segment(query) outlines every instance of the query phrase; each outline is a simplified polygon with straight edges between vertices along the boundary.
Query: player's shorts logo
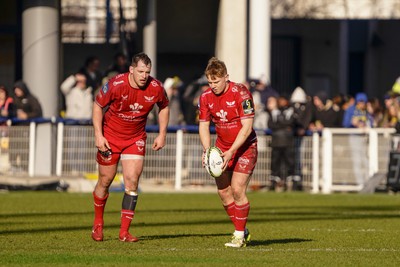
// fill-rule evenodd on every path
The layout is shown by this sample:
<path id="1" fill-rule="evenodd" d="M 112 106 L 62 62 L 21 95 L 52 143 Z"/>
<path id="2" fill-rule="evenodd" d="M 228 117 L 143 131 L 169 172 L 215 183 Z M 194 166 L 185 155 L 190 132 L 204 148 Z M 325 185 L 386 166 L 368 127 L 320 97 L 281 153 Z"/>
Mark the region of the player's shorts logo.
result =
<path id="1" fill-rule="evenodd" d="M 137 141 L 136 142 L 135 144 L 139 147 L 144 147 L 145 145 L 145 144 L 144 140 L 141 139 Z"/>

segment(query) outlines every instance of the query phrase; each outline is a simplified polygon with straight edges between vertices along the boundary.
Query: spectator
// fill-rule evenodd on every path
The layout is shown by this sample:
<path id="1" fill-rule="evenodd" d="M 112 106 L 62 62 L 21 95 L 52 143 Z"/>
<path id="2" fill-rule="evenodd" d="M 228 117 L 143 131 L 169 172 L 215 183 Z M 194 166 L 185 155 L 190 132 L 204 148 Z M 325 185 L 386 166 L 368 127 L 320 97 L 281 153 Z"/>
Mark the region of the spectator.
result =
<path id="1" fill-rule="evenodd" d="M 182 88 L 183 82 L 179 79 L 180 78 L 176 76 L 172 78 L 171 77 L 167 78 L 164 83 L 164 88 L 166 91 L 167 95 L 169 99 L 170 117 L 170 119 L 168 125 L 169 126 L 185 125 L 184 116 L 181 104 L 180 89 L 181 86 Z"/>
<path id="2" fill-rule="evenodd" d="M 36 97 L 30 93 L 30 91 L 26 83 L 19 79 L 14 85 L 14 100 L 16 112 L 17 119 L 24 120 L 34 118 L 42 117 L 42 109 L 41 105 Z"/>
<path id="3" fill-rule="evenodd" d="M 290 100 L 292 108 L 293 106 L 295 119 L 294 126 L 294 133 L 297 138 L 295 142 L 295 160 L 296 163 L 295 168 L 295 175 L 292 177 L 293 187 L 294 190 L 301 190 L 302 186 L 302 178 L 303 172 L 311 172 L 312 168 L 312 165 L 306 162 L 301 162 L 301 160 L 307 152 L 306 145 L 303 141 L 303 137 L 307 134 L 307 129 L 311 121 L 312 113 L 312 101 L 310 97 L 305 93 L 304 89 L 299 86 L 294 89 L 291 95 Z"/>
<path id="4" fill-rule="evenodd" d="M 399 120 L 400 112 L 399 103 L 397 100 L 397 94 L 396 94 L 391 91 L 385 95 L 384 98 L 384 109 L 382 121 L 380 126 L 384 128 L 388 128 L 395 127 L 397 128 Z"/>
<path id="5" fill-rule="evenodd" d="M 86 59 L 84 67 L 82 67 L 79 71 L 79 73 L 85 74 L 86 78 L 86 85 L 92 88 L 92 95 L 94 98 L 94 95 L 102 85 L 102 80 L 103 76 L 99 70 L 100 66 L 100 61 L 98 57 L 94 56 L 91 56 Z"/>
<path id="6" fill-rule="evenodd" d="M 332 98 L 333 106 L 339 110 L 340 127 L 342 127 L 343 123 L 344 111 L 344 107 L 345 99 L 343 94 L 337 94 Z"/>
<path id="7" fill-rule="evenodd" d="M 65 79 L 61 85 L 61 90 L 65 97 L 66 101 L 66 112 L 65 117 L 70 119 L 83 120 L 87 120 L 91 119 L 92 115 L 92 108 L 93 104 L 92 93 L 92 87 L 86 85 L 86 77 L 83 73 L 78 73 L 74 75 L 71 75 Z"/>
<path id="8" fill-rule="evenodd" d="M 267 106 L 268 114 L 268 126 L 272 133 L 271 148 L 272 146 L 271 161 L 271 190 L 277 190 L 286 189 L 287 185 L 286 184 L 287 180 L 286 177 L 294 175 L 295 171 L 294 134 L 294 125 L 295 121 L 294 112 L 294 108 L 289 106 L 289 101 L 286 97 L 282 96 L 278 98 L 272 96 L 268 98 Z"/>
<path id="9" fill-rule="evenodd" d="M 365 93 L 358 93 L 355 98 L 355 104 L 346 109 L 344 116 L 343 123 L 343 127 L 350 128 L 360 128 L 373 127 L 373 122 L 372 117 L 367 111 L 367 103 L 368 99 Z"/>
<path id="10" fill-rule="evenodd" d="M 267 103 L 267 99 L 272 96 L 279 97 L 279 94 L 270 86 L 262 79 L 259 80 L 250 80 L 248 83 L 250 92 L 252 93 L 255 107 L 254 129 L 263 130 L 268 128 L 267 121 L 268 116 L 266 110 L 265 104 Z"/>
<path id="11" fill-rule="evenodd" d="M 367 154 L 368 156 L 367 146 L 368 148 L 367 141 L 363 135 L 355 134 L 349 136 L 350 151 L 353 163 L 353 171 L 356 182 L 359 186 L 363 186 L 368 177 L 368 170 L 369 168 Z M 345 112 L 343 122 L 343 126 L 347 128 L 368 128 L 373 127 L 373 122 L 372 117 L 367 111 L 367 103 L 368 99 L 366 93 L 357 93 L 355 99 L 355 104 L 349 107 Z"/>
<path id="12" fill-rule="evenodd" d="M 341 119 L 344 119 L 344 111 L 347 110 L 347 109 L 355 104 L 355 98 L 351 95 L 342 95 L 343 98 L 341 104 L 341 108 L 343 111 L 343 118 Z"/>
<path id="13" fill-rule="evenodd" d="M 304 136 L 309 125 L 311 120 L 312 114 L 312 101 L 308 97 L 303 88 L 298 85 L 292 93 L 290 99 L 290 103 L 294 110 L 295 120 L 295 134 L 298 136 Z"/>
<path id="14" fill-rule="evenodd" d="M 105 77 L 108 77 L 108 79 L 118 74 L 120 74 L 125 73 L 129 71 L 129 66 L 127 58 L 123 53 L 117 53 L 114 57 L 114 61 L 112 65 L 108 67 L 108 68 L 105 73 Z"/>
<path id="15" fill-rule="evenodd" d="M 367 109 L 368 115 L 369 113 L 372 118 L 372 127 L 376 128 L 377 127 L 381 127 L 383 122 L 383 115 L 384 117 L 383 109 L 380 102 L 378 98 L 374 97 L 369 99 L 368 100 L 367 105 Z M 396 119 L 398 116 L 398 110 L 397 108 L 395 112 L 394 110 L 394 114 L 396 114 Z M 392 127 L 395 127 L 397 123 L 397 119 L 396 122 L 394 126 Z"/>
<path id="16" fill-rule="evenodd" d="M 188 125 L 192 125 L 199 124 L 198 115 L 198 108 L 199 98 L 202 93 L 209 87 L 208 82 L 204 74 L 201 77 L 196 79 L 189 84 L 184 90 L 182 97 L 182 107 L 184 115 L 184 120 Z"/>
<path id="17" fill-rule="evenodd" d="M 332 100 L 328 99 L 326 92 L 320 90 L 313 98 L 313 102 L 312 117 L 311 121 L 309 125 L 309 130 L 314 131 L 318 131 L 318 132 L 322 131 L 324 127 L 341 127 L 341 117 L 340 108 L 333 104 Z"/>
<path id="18" fill-rule="evenodd" d="M 2 85 L 0 85 L 0 123 L 1 125 L 1 120 L 12 118 L 15 116 L 15 112 L 13 100 L 11 96 L 9 96 L 9 93 L 6 87 Z"/>

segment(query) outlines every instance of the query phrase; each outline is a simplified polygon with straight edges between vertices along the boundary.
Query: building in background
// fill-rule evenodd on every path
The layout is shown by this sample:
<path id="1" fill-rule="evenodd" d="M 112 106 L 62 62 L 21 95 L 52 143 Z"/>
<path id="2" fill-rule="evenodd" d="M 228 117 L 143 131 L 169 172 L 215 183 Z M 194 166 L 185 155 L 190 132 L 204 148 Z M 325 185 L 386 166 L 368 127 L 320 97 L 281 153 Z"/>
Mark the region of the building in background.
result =
<path id="1" fill-rule="evenodd" d="M 332 96 L 338 93 L 351 94 L 362 91 L 371 96 L 381 97 L 390 89 L 395 79 L 400 75 L 398 70 L 400 39 L 398 32 L 400 25 L 400 0 L 305 0 L 301 1 L 283 0 L 268 0 L 270 19 L 270 58 L 260 57 L 259 60 L 269 62 L 269 81 L 278 92 L 289 93 L 297 86 L 304 88 L 309 95 L 324 89 Z M 209 57 L 221 53 L 221 47 L 217 47 L 217 43 L 222 34 L 229 35 L 231 32 L 217 30 L 221 20 L 221 14 L 226 17 L 245 3 L 244 8 L 256 0 L 164 0 L 160 1 L 132 0 L 60 0 L 60 52 L 59 77 L 60 83 L 66 77 L 81 67 L 86 57 L 92 55 L 98 56 L 101 61 L 101 70 L 105 70 L 112 61 L 115 54 L 121 50 L 128 55 L 144 50 L 144 29 L 148 22 L 149 12 L 153 11 L 157 25 L 155 43 L 156 49 L 157 77 L 161 80 L 171 76 L 179 76 L 185 83 L 189 83 L 201 75 Z M 23 77 L 22 26 L 22 13 L 25 0 L 1 1 L 0 6 L 3 14 L 0 19 L 0 82 L 11 88 L 14 81 Z M 228 65 L 244 74 L 244 79 L 249 73 L 249 22 L 251 15 L 248 8 L 241 21 L 234 22 L 245 26 L 245 36 L 237 37 L 240 42 L 245 41 L 245 45 L 237 49 L 245 50 L 223 56 L 229 59 L 243 53 L 246 57 L 243 64 Z M 265 31 L 260 31 L 259 35 L 269 34 Z M 148 2 L 155 3 L 152 10 Z"/>

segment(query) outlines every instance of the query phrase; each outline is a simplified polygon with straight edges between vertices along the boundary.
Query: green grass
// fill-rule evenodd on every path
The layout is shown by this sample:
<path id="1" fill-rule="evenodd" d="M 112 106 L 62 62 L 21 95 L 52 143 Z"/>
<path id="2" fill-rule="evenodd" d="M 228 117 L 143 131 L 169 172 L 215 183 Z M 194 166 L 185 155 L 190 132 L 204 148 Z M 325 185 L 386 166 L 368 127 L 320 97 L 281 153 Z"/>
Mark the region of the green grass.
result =
<path id="1" fill-rule="evenodd" d="M 7 266 L 164 266 L 340 266 L 398 266 L 400 259 L 400 195 L 376 194 L 372 195 L 350 194 L 315 195 L 303 193 L 277 193 L 255 192 L 248 194 L 251 204 L 251 208 L 248 225 L 252 235 L 252 242 L 248 247 L 240 249 L 228 249 L 223 246 L 230 238 L 233 228 L 216 194 L 163 194 L 141 193 L 131 231 L 141 239 L 139 243 L 125 243 L 118 241 L 119 222 L 122 193 L 112 193 L 106 206 L 105 223 L 105 242 L 95 242 L 90 239 L 90 234 L 93 217 L 92 194 L 79 194 L 48 192 L 14 192 L 0 194 L 0 266 Z"/>

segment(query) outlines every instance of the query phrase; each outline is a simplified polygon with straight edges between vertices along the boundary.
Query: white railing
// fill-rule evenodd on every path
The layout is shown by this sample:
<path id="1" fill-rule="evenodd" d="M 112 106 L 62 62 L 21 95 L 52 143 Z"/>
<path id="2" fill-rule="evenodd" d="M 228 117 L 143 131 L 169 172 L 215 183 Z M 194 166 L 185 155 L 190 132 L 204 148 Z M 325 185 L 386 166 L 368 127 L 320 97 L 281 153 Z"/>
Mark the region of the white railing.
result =
<path id="1" fill-rule="evenodd" d="M 296 139 L 296 175 L 301 175 L 303 190 L 312 193 L 330 193 L 336 191 L 359 191 L 362 187 L 362 183 L 356 179 L 362 175 L 363 182 L 376 173 L 386 173 L 388 169 L 389 156 L 392 146 L 394 129 L 381 128 L 362 130 L 358 129 L 328 128 L 323 131 L 322 136 L 317 133 Z M 37 134 L 38 128 L 36 123 L 32 123 L 28 126 L 0 126 L 1 139 L 0 158 L 0 175 L 15 175 L 36 176 L 41 175 L 36 168 L 47 158 L 56 159 L 48 163 L 51 167 L 53 174 L 59 177 L 97 177 L 97 164 L 95 160 L 96 149 L 93 136 L 93 129 L 91 125 L 69 125 L 61 122 L 45 129 L 51 133 L 56 141 L 49 156 L 35 152 L 44 141 L 38 142 L 44 133 Z M 152 151 L 151 144 L 158 133 L 149 132 L 144 171 L 141 179 L 158 184 L 169 184 L 174 186 L 176 190 L 189 185 L 203 185 L 214 184 L 213 179 L 209 177 L 203 168 L 201 162 L 202 150 L 197 132 L 192 134 L 182 130 L 167 134 L 166 147 L 159 151 Z M 250 185 L 256 188 L 268 187 L 270 183 L 271 146 L 270 148 L 271 137 L 263 132 L 258 132 L 258 161 Z M 355 152 L 360 152 L 365 161 L 354 161 Z M 351 147 L 359 142 L 359 147 Z M 355 166 L 362 166 L 358 169 L 354 169 Z M 117 171 L 121 172 L 121 165 Z"/>
<path id="2" fill-rule="evenodd" d="M 388 167 L 390 151 L 392 148 L 392 140 L 395 130 L 390 128 L 375 128 L 359 129 L 337 128 L 328 128 L 323 130 L 322 137 L 322 162 L 322 193 L 329 193 L 336 191 L 358 191 L 362 189 L 364 183 L 375 174 L 380 172 L 386 174 Z"/>

